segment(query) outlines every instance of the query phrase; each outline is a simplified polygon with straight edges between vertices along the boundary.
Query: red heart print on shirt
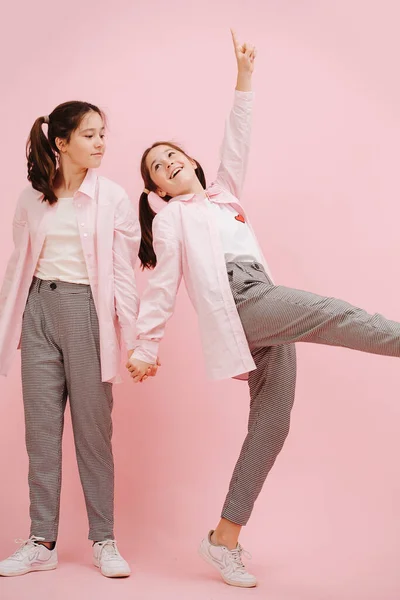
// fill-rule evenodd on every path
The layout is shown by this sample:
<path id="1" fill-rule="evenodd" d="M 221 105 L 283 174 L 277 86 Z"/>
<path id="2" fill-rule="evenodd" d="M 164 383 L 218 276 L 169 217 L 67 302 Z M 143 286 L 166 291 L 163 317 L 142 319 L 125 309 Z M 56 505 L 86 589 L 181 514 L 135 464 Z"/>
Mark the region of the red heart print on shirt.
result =
<path id="1" fill-rule="evenodd" d="M 242 222 L 240 223 L 245 223 L 245 219 L 244 218 L 241 214 L 237 214 L 235 217 L 236 220 Z"/>

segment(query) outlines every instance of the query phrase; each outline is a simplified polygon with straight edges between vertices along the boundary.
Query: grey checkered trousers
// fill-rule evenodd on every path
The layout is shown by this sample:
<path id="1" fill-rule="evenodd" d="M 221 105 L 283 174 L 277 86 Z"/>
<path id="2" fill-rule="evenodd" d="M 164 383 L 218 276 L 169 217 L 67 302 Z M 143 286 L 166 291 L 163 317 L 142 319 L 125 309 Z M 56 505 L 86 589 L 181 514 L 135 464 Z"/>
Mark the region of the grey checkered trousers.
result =
<path id="1" fill-rule="evenodd" d="M 319 296 L 311 293 L 273 285 L 261 264 L 256 263 L 227 263 L 227 270 L 231 289 L 256 367 L 249 375 L 250 411 L 247 434 L 231 480 L 229 489 L 222 512 L 222 517 L 243 526 L 248 522 L 255 502 L 289 432 L 291 410 L 294 402 L 296 374 L 296 358 L 294 342 L 308 342 L 349 348 L 365 352 L 396 357 L 400 357 L 400 323 L 388 320 L 379 314 L 372 315 L 341 300 Z"/>
<path id="2" fill-rule="evenodd" d="M 66 402 L 69 397 L 72 424 L 79 472 L 84 493 L 89 523 L 89 539 L 96 541 L 114 538 L 113 525 L 114 471 L 111 443 L 112 429 L 111 413 L 113 404 L 112 385 L 101 381 L 101 377 L 98 320 L 90 286 L 72 283 L 44 281 L 34 277 L 23 317 L 21 348 L 23 393 L 26 433 L 26 443 L 29 459 L 29 475 L 31 534 L 43 538 L 47 541 L 56 541 L 58 532 L 61 481 L 62 439 Z"/>

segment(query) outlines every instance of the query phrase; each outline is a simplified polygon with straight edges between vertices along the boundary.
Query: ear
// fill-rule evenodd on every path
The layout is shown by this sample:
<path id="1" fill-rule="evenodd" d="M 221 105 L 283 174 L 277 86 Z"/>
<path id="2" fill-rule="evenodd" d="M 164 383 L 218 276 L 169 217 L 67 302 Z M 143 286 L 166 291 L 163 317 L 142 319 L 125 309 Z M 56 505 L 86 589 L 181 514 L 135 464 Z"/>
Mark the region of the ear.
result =
<path id="1" fill-rule="evenodd" d="M 66 152 L 66 149 L 67 145 L 66 140 L 58 137 L 56 138 L 55 139 L 55 144 L 60 154 L 61 153 Z"/>
<path id="2" fill-rule="evenodd" d="M 195 160 L 194 159 L 190 159 L 190 162 L 194 169 L 197 169 L 198 167 L 198 166 Z"/>
<path id="3" fill-rule="evenodd" d="M 165 192 L 162 190 L 158 188 L 157 187 L 156 193 L 160 196 L 158 197 L 164 198 L 166 196 L 166 192 Z"/>

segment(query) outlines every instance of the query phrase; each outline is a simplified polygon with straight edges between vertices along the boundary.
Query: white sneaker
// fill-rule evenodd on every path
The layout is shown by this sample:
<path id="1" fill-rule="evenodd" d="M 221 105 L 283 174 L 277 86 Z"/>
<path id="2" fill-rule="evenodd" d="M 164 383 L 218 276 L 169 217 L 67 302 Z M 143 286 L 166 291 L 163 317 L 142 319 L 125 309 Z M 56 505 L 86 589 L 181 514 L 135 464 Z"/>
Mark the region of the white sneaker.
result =
<path id="1" fill-rule="evenodd" d="M 107 577 L 127 577 L 131 574 L 131 570 L 128 564 L 119 553 L 115 540 L 105 540 L 100 542 L 96 542 L 93 546 L 93 562 L 95 566 L 99 568 L 102 574 Z"/>
<path id="2" fill-rule="evenodd" d="M 42 537 L 31 536 L 28 540 L 16 540 L 16 542 L 21 544 L 20 548 L 8 558 L 0 562 L 0 576 L 16 576 L 25 574 L 34 571 L 43 571 L 55 569 L 58 564 L 57 549 L 50 550 L 42 544 L 36 542 L 45 541 Z"/>
<path id="3" fill-rule="evenodd" d="M 254 576 L 247 572 L 246 568 L 242 561 L 242 554 L 251 560 L 251 556 L 238 544 L 234 550 L 229 550 L 226 546 L 212 544 L 211 537 L 214 531 L 210 531 L 207 538 L 203 539 L 198 550 L 199 554 L 204 560 L 217 569 L 226 583 L 233 586 L 249 588 L 257 586 L 257 581 Z"/>

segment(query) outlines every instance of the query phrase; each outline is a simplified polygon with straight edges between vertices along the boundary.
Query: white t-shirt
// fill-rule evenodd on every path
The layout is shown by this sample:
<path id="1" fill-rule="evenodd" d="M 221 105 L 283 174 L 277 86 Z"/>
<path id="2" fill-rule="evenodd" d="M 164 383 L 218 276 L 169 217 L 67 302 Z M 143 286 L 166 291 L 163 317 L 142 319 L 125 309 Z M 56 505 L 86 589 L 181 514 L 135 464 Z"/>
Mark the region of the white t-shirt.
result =
<path id="1" fill-rule="evenodd" d="M 226 262 L 258 262 L 262 263 L 262 259 L 257 242 L 251 230 L 240 214 L 230 205 L 216 203 L 209 201 L 210 208 L 213 212 L 218 225 L 224 252 Z"/>
<path id="2" fill-rule="evenodd" d="M 35 277 L 45 280 L 56 280 L 81 284 L 89 284 L 88 274 L 80 238 L 76 214 L 73 202 L 73 198 L 59 198 L 57 204 L 56 213 L 49 229 L 36 267 Z"/>

